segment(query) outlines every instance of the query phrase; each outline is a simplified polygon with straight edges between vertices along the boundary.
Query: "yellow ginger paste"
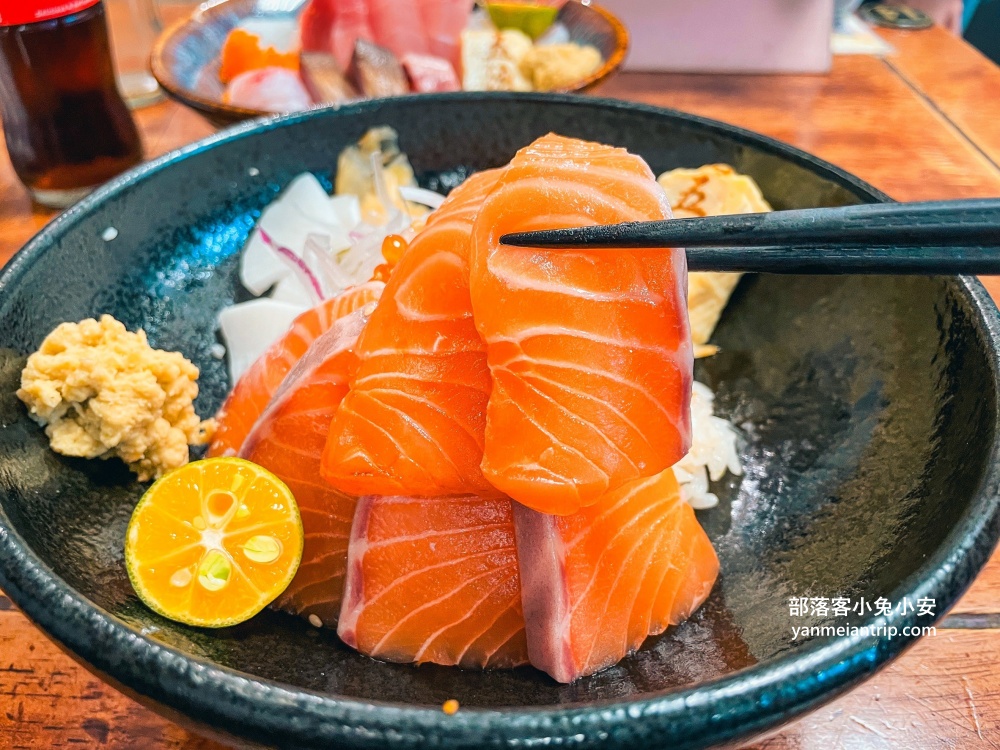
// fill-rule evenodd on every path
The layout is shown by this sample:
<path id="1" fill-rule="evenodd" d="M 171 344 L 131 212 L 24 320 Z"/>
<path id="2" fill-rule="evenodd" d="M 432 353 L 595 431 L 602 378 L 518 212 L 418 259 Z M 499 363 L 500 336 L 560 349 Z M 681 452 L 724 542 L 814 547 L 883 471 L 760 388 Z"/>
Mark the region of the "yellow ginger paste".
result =
<path id="1" fill-rule="evenodd" d="M 201 421 L 192 405 L 197 395 L 199 370 L 181 354 L 151 348 L 143 331 L 132 333 L 111 315 L 103 315 L 100 320 L 87 319 L 77 323 L 62 323 L 45 338 L 39 350 L 28 358 L 17 395 L 29 408 L 32 418 L 44 427 L 53 450 L 64 455 L 89 458 L 120 457 L 142 482 L 158 477 L 189 462 L 189 445 L 205 445 L 215 430 L 214 420 Z"/>

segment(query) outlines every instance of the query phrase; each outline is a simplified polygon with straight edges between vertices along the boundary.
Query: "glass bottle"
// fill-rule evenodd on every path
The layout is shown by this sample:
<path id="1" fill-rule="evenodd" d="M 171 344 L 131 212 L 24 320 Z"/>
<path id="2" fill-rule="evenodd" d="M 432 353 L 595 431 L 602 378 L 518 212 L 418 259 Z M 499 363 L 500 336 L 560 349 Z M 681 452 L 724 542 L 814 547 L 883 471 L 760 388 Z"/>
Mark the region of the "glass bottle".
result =
<path id="1" fill-rule="evenodd" d="M 36 202 L 58 209 L 70 205 L 98 185 L 141 161 L 143 148 L 129 110 L 117 89 L 104 8 L 100 0 L 0 0 L 0 109 L 8 151 L 15 171 Z"/>

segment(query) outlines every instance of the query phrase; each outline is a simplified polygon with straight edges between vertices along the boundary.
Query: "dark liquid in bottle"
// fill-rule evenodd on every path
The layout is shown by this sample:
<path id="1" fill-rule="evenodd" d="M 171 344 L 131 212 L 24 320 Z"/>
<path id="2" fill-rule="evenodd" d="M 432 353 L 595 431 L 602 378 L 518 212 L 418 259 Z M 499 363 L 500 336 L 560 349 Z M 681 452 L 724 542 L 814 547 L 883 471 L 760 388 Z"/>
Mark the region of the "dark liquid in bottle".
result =
<path id="1" fill-rule="evenodd" d="M 103 5 L 99 4 L 74 14 L 56 19 L 17 26 L 0 27 L 0 103 L 7 146 L 16 173 L 39 203 L 65 207 L 94 187 L 141 161 L 142 145 L 130 113 L 117 90 Z"/>

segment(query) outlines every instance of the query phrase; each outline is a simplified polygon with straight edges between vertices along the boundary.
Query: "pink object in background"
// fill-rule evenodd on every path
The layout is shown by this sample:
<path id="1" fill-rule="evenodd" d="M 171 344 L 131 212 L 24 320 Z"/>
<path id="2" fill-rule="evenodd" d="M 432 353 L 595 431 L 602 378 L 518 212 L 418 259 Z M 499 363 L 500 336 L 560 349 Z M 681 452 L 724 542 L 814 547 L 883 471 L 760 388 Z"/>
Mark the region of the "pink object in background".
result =
<path id="1" fill-rule="evenodd" d="M 429 54 L 430 49 L 418 0 L 369 0 L 369 16 L 375 42 L 391 51 L 398 57 L 408 54 Z"/>
<path id="2" fill-rule="evenodd" d="M 622 19 L 631 34 L 631 50 L 624 68 L 634 70 L 721 73 L 821 73 L 829 71 L 831 61 L 830 42 L 834 13 L 834 0 L 602 0 L 603 4 Z"/>
<path id="3" fill-rule="evenodd" d="M 268 67 L 247 71 L 235 77 L 229 84 L 222 99 L 227 103 L 242 108 L 272 112 L 295 112 L 307 109 L 313 105 L 312 100 L 297 72 L 281 67 Z"/>
<path id="4" fill-rule="evenodd" d="M 336 15 L 330 39 L 332 51 L 342 70 L 346 70 L 352 57 L 355 45 L 358 39 L 371 39 L 375 36 L 370 23 L 367 3 L 363 0 L 339 0 L 336 4 Z"/>
<path id="5" fill-rule="evenodd" d="M 428 35 L 429 49 L 432 54 L 450 61 L 457 70 L 459 64 L 459 36 L 466 27 L 474 4 L 463 0 L 421 0 L 421 13 L 425 31 Z"/>
<path id="6" fill-rule="evenodd" d="M 410 82 L 413 91 L 421 93 L 458 91 L 461 86 L 454 67 L 447 59 L 430 55 L 408 54 L 402 57 L 401 62 Z"/>
<path id="7" fill-rule="evenodd" d="M 372 40 L 374 35 L 369 22 L 367 0 L 311 0 L 301 14 L 299 28 L 300 40 L 303 51 L 329 53 L 334 55 L 342 70 L 346 70 L 352 57 L 356 41 L 360 38 Z"/>

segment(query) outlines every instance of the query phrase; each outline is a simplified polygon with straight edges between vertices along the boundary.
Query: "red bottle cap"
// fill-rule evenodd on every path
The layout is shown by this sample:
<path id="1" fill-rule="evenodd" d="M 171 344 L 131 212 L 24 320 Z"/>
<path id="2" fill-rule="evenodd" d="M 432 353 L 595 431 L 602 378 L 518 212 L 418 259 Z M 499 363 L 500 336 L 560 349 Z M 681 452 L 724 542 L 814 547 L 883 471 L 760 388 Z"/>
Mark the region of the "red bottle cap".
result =
<path id="1" fill-rule="evenodd" d="M 59 18 L 76 13 L 98 4 L 101 0 L 0 0 L 0 26 L 10 26 L 27 24 Z"/>

